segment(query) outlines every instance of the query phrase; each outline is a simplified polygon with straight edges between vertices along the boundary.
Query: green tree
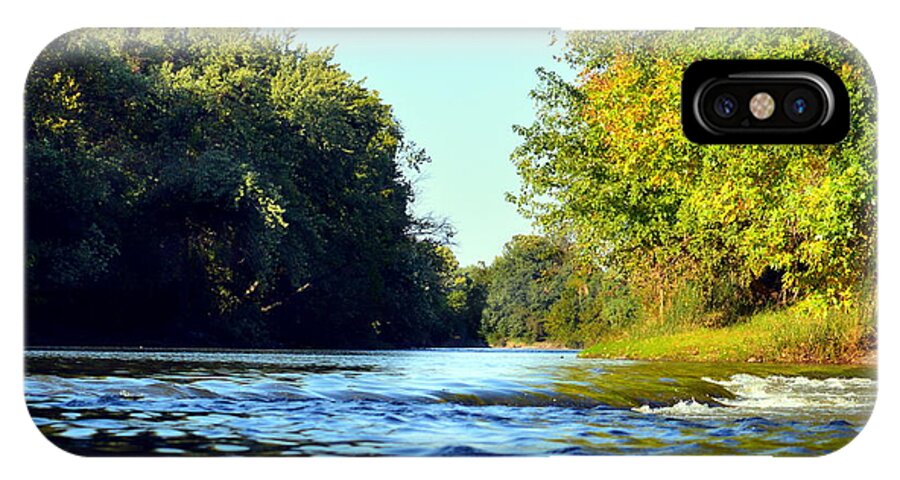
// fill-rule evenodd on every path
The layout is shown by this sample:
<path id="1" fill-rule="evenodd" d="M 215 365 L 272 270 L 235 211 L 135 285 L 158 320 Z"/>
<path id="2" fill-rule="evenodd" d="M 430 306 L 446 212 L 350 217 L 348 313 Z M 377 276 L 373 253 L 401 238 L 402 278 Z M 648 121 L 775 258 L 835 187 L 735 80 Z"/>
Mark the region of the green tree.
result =
<path id="1" fill-rule="evenodd" d="M 570 83 L 552 72 L 540 71 L 541 85 L 532 93 L 538 108 L 534 125 L 515 127 L 524 140 L 513 156 L 524 186 L 512 199 L 548 233 L 572 238 L 574 256 L 584 269 L 612 269 L 627 275 L 631 291 L 641 297 L 644 315 L 660 324 L 685 315 L 716 324 L 726 323 L 759 306 L 813 296 L 848 309 L 860 300 L 863 286 L 871 279 L 875 240 L 875 174 L 874 89 L 867 65 L 845 40 L 819 30 L 711 30 L 684 32 L 575 32 L 568 37 L 564 62 L 581 73 Z M 697 60 L 718 58 L 787 58 L 819 61 L 839 74 L 849 90 L 853 115 L 850 136 L 836 145 L 696 145 L 685 139 L 680 126 L 680 77 L 685 68 Z M 689 296 L 698 299 L 703 316 L 686 303 Z"/>
<path id="2" fill-rule="evenodd" d="M 309 51 L 289 36 L 241 30 L 135 30 L 81 30 L 59 37 L 42 52 L 29 73 L 26 87 L 27 253 L 29 342 L 36 343 L 130 343 L 176 345 L 294 346 L 317 345 L 426 345 L 440 337 L 446 299 L 438 298 L 451 268 L 435 251 L 445 239 L 427 238 L 420 233 L 423 220 L 411 216 L 412 188 L 402 171 L 419 168 L 429 157 L 406 139 L 388 104 L 332 61 L 332 50 Z"/>
<path id="3" fill-rule="evenodd" d="M 558 299 L 568 273 L 561 272 L 564 265 L 565 253 L 564 246 L 543 236 L 517 235 L 504 246 L 503 252 L 490 266 L 490 287 L 486 300 L 482 328 L 485 338 L 494 343 L 510 340 L 519 340 L 529 342 L 544 340 L 546 336 L 544 320 L 551 307 Z"/>

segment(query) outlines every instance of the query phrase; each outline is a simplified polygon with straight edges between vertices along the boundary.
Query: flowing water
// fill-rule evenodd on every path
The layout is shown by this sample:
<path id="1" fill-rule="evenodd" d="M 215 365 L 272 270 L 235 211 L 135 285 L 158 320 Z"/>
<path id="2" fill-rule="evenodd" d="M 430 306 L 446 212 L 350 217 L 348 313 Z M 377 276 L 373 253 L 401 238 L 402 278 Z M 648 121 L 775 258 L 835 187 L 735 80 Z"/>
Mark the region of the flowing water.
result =
<path id="1" fill-rule="evenodd" d="M 93 455 L 545 455 L 572 454 L 739 454 L 820 455 L 846 445 L 863 427 L 875 400 L 874 371 L 865 367 L 643 362 L 578 359 L 573 351 L 472 349 L 434 349 L 397 351 L 307 351 L 273 352 L 27 350 L 25 396 L 35 425 L 54 443 L 74 453 Z"/>

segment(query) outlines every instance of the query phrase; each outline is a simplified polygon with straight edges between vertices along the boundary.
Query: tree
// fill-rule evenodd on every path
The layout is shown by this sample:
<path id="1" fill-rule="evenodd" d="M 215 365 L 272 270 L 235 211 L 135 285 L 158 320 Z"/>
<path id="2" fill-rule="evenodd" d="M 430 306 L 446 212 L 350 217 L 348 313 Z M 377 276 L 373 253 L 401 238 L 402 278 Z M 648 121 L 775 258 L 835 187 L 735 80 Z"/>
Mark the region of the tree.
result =
<path id="1" fill-rule="evenodd" d="M 288 36 L 240 30 L 137 30 L 80 30 L 60 37 L 42 52 L 29 73 L 26 89 L 27 249 L 29 343 L 289 346 L 423 345 L 435 341 L 445 302 L 434 295 L 450 267 L 435 251 L 441 245 L 416 233 L 422 221 L 409 213 L 414 197 L 402 168 L 418 168 L 429 157 L 406 139 L 388 104 L 332 62 L 332 50 L 309 51 Z"/>
<path id="2" fill-rule="evenodd" d="M 505 245 L 501 256 L 497 257 L 490 268 L 490 288 L 487 296 L 482 327 L 485 338 L 494 343 L 509 340 L 532 342 L 546 339 L 544 319 L 551 307 L 558 299 L 568 272 L 562 272 L 565 254 L 564 247 L 559 243 L 542 236 L 518 235 Z"/>
<path id="3" fill-rule="evenodd" d="M 583 269 L 613 269 L 628 276 L 631 289 L 643 298 L 644 311 L 662 323 L 687 290 L 695 291 L 710 318 L 728 323 L 758 306 L 817 295 L 834 305 L 853 306 L 873 274 L 875 223 L 874 89 L 866 63 L 848 42 L 822 30 L 711 30 L 684 32 L 576 32 L 568 38 L 564 61 L 581 73 L 572 83 L 549 71 L 541 71 L 542 84 L 532 94 L 538 105 L 535 124 L 515 128 L 524 141 L 512 156 L 524 184 L 513 200 L 549 234 L 572 238 L 574 255 Z M 695 145 L 685 139 L 680 126 L 680 77 L 685 68 L 696 60 L 718 58 L 789 58 L 819 61 L 837 72 L 849 88 L 853 115 L 850 135 L 837 145 Z"/>

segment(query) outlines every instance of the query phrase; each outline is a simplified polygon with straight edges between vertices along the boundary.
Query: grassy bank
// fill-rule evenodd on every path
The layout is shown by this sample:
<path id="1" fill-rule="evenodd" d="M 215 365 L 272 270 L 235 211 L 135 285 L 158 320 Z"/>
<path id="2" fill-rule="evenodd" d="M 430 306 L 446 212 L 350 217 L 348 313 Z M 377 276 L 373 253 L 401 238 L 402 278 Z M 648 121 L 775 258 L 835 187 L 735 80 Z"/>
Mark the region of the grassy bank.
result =
<path id="1" fill-rule="evenodd" d="M 585 357 L 691 361 L 742 362 L 832 363 L 870 363 L 874 361 L 875 343 L 874 315 L 862 313 L 858 307 L 849 311 L 817 308 L 809 302 L 802 302 L 793 306 L 757 313 L 734 325 L 720 328 L 688 327 L 676 332 L 654 331 L 653 327 L 644 325 L 604 339 L 581 353 Z"/>

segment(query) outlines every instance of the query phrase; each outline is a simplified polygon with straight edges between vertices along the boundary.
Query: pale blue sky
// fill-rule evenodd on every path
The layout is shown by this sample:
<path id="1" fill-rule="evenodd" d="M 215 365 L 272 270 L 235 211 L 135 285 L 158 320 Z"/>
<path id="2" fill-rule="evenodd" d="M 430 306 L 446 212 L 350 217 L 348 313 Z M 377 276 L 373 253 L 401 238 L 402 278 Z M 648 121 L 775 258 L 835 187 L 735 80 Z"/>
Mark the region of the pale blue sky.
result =
<path id="1" fill-rule="evenodd" d="M 426 149 L 433 161 L 423 169 L 416 183 L 417 197 L 414 209 L 417 214 L 431 213 L 448 218 L 457 231 L 454 250 L 462 266 L 481 261 L 490 263 L 513 234 L 531 232 L 530 222 L 519 215 L 514 206 L 504 200 L 505 191 L 518 191 L 519 181 L 508 156 L 521 139 L 511 129 L 512 124 L 530 124 L 533 119 L 533 104 L 527 93 L 537 84 L 536 67 L 543 66 L 562 72 L 565 68 L 552 58 L 560 49 L 559 44 L 551 46 L 551 29 L 461 30 L 299 30 L 295 39 L 313 48 L 336 45 L 335 60 L 356 78 L 366 78 L 364 85 L 379 92 L 384 101 L 393 106 L 395 115 L 403 125 L 407 137 Z"/>

